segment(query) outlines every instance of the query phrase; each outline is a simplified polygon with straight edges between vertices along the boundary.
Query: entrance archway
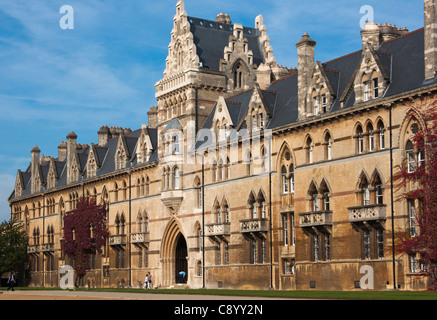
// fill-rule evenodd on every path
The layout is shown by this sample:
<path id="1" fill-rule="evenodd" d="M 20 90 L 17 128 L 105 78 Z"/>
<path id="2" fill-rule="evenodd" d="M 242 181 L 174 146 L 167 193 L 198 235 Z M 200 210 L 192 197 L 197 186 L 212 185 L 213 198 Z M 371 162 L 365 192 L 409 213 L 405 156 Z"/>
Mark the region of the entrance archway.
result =
<path id="1" fill-rule="evenodd" d="M 185 239 L 182 234 L 179 234 L 177 241 L 175 256 L 175 270 L 176 274 L 175 275 L 178 283 L 186 283 L 188 278 L 188 269 L 187 256 L 188 254 L 187 249 L 187 245 Z M 180 276 L 183 271 L 184 276 Z"/>
<path id="2" fill-rule="evenodd" d="M 179 271 L 185 271 L 185 282 L 188 277 L 188 262 L 187 258 L 188 254 L 187 242 L 180 225 L 176 219 L 172 219 L 167 226 L 162 239 L 161 250 L 162 273 L 163 285 L 166 286 L 171 286 L 179 281 Z"/>

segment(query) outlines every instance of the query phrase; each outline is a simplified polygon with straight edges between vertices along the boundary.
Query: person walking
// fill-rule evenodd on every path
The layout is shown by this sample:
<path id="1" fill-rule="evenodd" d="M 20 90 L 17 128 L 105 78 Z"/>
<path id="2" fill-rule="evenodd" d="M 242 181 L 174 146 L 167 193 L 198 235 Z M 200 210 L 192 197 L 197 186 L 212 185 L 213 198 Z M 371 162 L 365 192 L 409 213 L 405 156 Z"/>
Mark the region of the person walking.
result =
<path id="1" fill-rule="evenodd" d="M 11 272 L 10 276 L 9 277 L 7 282 L 8 286 L 7 290 L 8 292 L 10 288 L 13 292 L 14 291 L 14 287 L 16 283 L 14 272 Z"/>
<path id="2" fill-rule="evenodd" d="M 148 272 L 148 289 L 154 288 L 153 287 L 152 280 L 152 276 L 150 272 Z"/>
<path id="3" fill-rule="evenodd" d="M 144 289 L 148 289 L 149 279 L 149 274 L 146 274 L 145 280 L 144 283 Z"/>

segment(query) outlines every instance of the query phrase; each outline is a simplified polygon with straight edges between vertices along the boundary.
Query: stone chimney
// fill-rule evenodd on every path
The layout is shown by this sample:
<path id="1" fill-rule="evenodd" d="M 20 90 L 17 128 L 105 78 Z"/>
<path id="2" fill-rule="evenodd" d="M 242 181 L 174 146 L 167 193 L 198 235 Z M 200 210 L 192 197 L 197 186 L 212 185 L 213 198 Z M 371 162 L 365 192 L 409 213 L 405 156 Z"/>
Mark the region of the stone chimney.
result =
<path id="1" fill-rule="evenodd" d="M 99 146 L 103 146 L 110 140 L 110 136 L 109 129 L 107 126 L 101 126 L 101 127 L 98 132 L 98 144 Z"/>
<path id="2" fill-rule="evenodd" d="M 62 140 L 58 147 L 58 160 L 60 161 L 64 160 L 67 154 L 67 143 L 63 141 Z"/>
<path id="3" fill-rule="evenodd" d="M 41 185 L 39 172 L 40 168 L 40 149 L 35 145 L 31 151 L 31 193 L 35 193 L 40 191 Z"/>
<path id="4" fill-rule="evenodd" d="M 437 68 L 437 0 L 424 0 L 424 37 L 425 45 L 424 49 L 425 63 L 425 79 L 433 78 L 436 74 Z"/>
<path id="5" fill-rule="evenodd" d="M 152 128 L 156 128 L 158 125 L 158 107 L 156 106 L 151 106 L 150 110 L 147 112 L 148 118 L 148 127 Z"/>
<path id="6" fill-rule="evenodd" d="M 300 41 L 296 43 L 296 47 L 298 52 L 298 119 L 303 120 L 306 116 L 306 96 L 310 79 L 311 79 L 314 68 L 315 60 L 315 49 L 316 43 L 313 39 L 312 40 L 306 32 L 302 37 Z"/>
<path id="7" fill-rule="evenodd" d="M 374 22 L 369 22 L 368 20 L 363 28 L 360 33 L 361 33 L 362 41 L 362 46 L 364 49 L 367 43 L 375 49 L 380 45 L 380 29 L 378 25 Z"/>
<path id="8" fill-rule="evenodd" d="M 67 171 L 67 183 L 70 183 L 76 181 L 72 166 L 77 148 L 77 142 L 76 144 L 77 136 L 72 130 L 66 137 L 67 139 L 67 152 L 66 156 L 67 162 L 66 161 Z"/>

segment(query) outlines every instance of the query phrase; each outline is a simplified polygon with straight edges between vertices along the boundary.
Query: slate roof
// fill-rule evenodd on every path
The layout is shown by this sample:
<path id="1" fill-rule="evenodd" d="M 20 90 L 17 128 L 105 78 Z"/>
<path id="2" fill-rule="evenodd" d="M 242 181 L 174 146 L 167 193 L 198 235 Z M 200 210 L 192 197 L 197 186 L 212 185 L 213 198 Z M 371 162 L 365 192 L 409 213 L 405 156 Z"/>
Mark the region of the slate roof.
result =
<path id="1" fill-rule="evenodd" d="M 437 83 L 437 76 L 433 79 L 424 82 L 424 29 L 422 28 L 381 44 L 374 50 L 384 71 L 388 75 L 389 85 L 382 98 L 392 96 L 428 85 Z M 271 83 L 266 89 L 262 91 L 271 117 L 266 128 L 271 129 L 298 122 L 298 74 L 294 73 Z M 321 64 L 336 95 L 328 113 L 355 106 L 355 95 L 353 87 L 348 86 L 362 58 L 363 49 L 338 58 Z M 253 90 L 250 90 L 225 100 L 231 117 L 234 123 L 240 123 L 248 107 Z M 205 123 L 204 128 L 210 129 L 212 124 L 215 108 Z M 210 141 L 196 141 L 195 148 L 208 146 Z M 347 95 L 342 108 L 340 99 L 348 88 L 352 88 Z"/>
<path id="2" fill-rule="evenodd" d="M 115 156 L 116 150 L 120 137 L 117 137 L 110 140 L 103 146 L 96 145 L 95 148 L 98 161 L 97 163 L 98 167 L 96 177 L 111 173 L 115 171 Z M 137 143 L 141 133 L 141 128 L 124 136 L 128 150 L 128 154 L 131 156 L 126 167 L 127 168 L 138 166 L 135 154 Z M 56 158 L 54 160 L 58 178 L 55 183 L 55 188 L 67 185 L 67 180 L 66 159 L 60 160 Z M 78 182 L 83 181 L 88 179 L 86 171 L 86 165 L 89 153 L 91 147 L 87 146 L 85 149 L 77 151 L 81 172 L 79 176 Z M 25 172 L 20 172 L 23 179 L 24 189 L 20 197 L 22 197 L 31 195 L 31 166 L 29 165 Z M 147 128 L 152 144 L 154 152 L 147 163 L 157 162 L 157 133 L 156 129 Z M 40 166 L 40 170 L 43 182 L 43 186 L 42 190 L 47 190 L 47 185 L 46 185 L 49 168 L 49 162 L 41 162 Z M 14 190 L 8 200 L 13 200 L 15 197 L 15 192 Z"/>
<path id="3" fill-rule="evenodd" d="M 203 65 L 203 67 L 218 71 L 220 60 L 224 58 L 224 48 L 229 45 L 229 38 L 233 33 L 233 25 L 202 19 L 192 17 L 188 17 L 188 21 L 190 22 L 190 31 L 192 32 L 197 50 L 197 55 L 199 56 L 199 60 Z M 248 49 L 253 51 L 253 63 L 257 65 L 265 61 L 261 48 L 258 28 L 243 27 L 243 36 L 248 39 Z"/>

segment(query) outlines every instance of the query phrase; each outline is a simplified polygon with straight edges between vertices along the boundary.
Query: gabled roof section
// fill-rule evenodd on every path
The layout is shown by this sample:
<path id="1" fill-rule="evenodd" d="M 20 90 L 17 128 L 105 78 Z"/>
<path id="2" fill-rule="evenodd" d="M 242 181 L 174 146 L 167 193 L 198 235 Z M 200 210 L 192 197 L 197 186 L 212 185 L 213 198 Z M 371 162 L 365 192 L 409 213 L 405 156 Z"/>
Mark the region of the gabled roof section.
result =
<path id="1" fill-rule="evenodd" d="M 219 69 L 220 61 L 224 56 L 224 48 L 229 45 L 229 37 L 233 35 L 233 25 L 225 23 L 191 17 L 187 17 L 190 24 L 190 30 L 194 37 L 194 41 L 199 59 L 203 66 L 203 67 L 218 71 Z M 253 63 L 259 65 L 265 62 L 264 56 L 262 52 L 259 37 L 259 30 L 255 28 L 243 27 L 243 35 L 248 41 L 248 50 L 253 51 Z"/>

